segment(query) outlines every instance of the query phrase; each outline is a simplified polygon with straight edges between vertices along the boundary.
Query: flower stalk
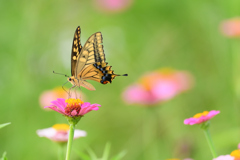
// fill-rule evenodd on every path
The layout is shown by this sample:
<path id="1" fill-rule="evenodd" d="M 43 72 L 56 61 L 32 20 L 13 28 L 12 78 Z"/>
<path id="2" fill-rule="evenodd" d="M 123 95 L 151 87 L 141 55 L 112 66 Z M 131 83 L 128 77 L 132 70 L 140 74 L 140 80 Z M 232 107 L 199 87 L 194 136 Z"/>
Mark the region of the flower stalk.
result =
<path id="1" fill-rule="evenodd" d="M 66 159 L 64 160 L 70 160 L 70 156 L 72 145 L 74 135 L 75 125 L 76 124 L 70 123 L 70 127 L 68 141 L 67 146 Z"/>
<path id="2" fill-rule="evenodd" d="M 59 143 L 59 149 L 58 156 L 58 160 L 64 160 L 64 148 L 65 144 L 63 143 Z"/>
<path id="3" fill-rule="evenodd" d="M 215 148 L 213 144 L 213 143 L 209 130 L 209 121 L 205 122 L 207 123 L 203 123 L 201 127 L 204 131 L 205 136 L 207 140 L 207 142 L 211 151 L 213 158 L 216 158 L 217 156 Z"/>

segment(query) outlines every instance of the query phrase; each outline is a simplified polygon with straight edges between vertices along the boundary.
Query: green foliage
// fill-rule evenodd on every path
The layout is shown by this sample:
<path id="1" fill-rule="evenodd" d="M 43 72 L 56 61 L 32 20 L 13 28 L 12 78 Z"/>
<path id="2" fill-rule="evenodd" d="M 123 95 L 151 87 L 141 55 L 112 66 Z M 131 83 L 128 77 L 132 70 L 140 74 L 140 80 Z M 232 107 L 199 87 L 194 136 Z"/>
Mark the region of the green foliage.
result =
<path id="1" fill-rule="evenodd" d="M 123 151 L 116 155 L 111 158 L 110 157 L 110 151 L 111 147 L 110 143 L 107 143 L 104 149 L 103 155 L 102 158 L 97 158 L 97 156 L 92 149 L 88 148 L 87 150 L 88 154 L 81 152 L 80 152 L 75 149 L 75 151 L 82 160 L 120 160 L 126 155 L 126 151 Z"/>
<path id="2" fill-rule="evenodd" d="M 7 160 L 6 154 L 7 154 L 5 151 L 0 159 L 1 160 Z"/>
<path id="3" fill-rule="evenodd" d="M 9 123 L 11 122 L 8 123 L 0 124 L 0 129 L 12 123 Z"/>

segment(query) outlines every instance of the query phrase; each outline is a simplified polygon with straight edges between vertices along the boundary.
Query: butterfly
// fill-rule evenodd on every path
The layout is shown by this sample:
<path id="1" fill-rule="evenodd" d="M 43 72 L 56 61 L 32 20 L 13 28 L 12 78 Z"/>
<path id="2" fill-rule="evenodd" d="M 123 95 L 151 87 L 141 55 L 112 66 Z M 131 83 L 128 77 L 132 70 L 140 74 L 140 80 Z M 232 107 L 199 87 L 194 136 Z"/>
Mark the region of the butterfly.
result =
<path id="1" fill-rule="evenodd" d="M 72 83 L 73 87 L 80 86 L 84 87 L 89 90 L 95 90 L 94 86 L 85 80 L 91 80 L 96 81 L 102 84 L 104 84 L 111 83 L 113 79 L 117 76 L 128 76 L 127 74 L 119 75 L 114 73 L 111 69 L 112 66 L 108 66 L 107 63 L 108 64 L 105 60 L 105 56 L 102 43 L 103 43 L 103 40 L 101 32 L 97 32 L 91 35 L 88 39 L 83 47 L 82 46 L 80 41 L 80 37 L 81 31 L 80 26 L 78 26 L 74 34 L 71 57 L 71 77 L 68 78 L 68 81 Z"/>

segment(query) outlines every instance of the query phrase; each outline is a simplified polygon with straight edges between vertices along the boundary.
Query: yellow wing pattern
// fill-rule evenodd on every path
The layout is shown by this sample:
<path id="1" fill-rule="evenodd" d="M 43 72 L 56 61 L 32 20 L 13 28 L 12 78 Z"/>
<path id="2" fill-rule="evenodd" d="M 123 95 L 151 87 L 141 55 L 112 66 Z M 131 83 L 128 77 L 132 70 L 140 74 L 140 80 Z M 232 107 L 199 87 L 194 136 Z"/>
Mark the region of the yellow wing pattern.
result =
<path id="1" fill-rule="evenodd" d="M 71 61 L 71 74 L 72 76 L 76 76 L 77 72 L 76 71 L 76 66 L 78 58 L 80 54 L 82 48 L 80 40 L 81 31 L 80 26 L 78 26 L 74 34 L 73 42 L 72 46 Z"/>

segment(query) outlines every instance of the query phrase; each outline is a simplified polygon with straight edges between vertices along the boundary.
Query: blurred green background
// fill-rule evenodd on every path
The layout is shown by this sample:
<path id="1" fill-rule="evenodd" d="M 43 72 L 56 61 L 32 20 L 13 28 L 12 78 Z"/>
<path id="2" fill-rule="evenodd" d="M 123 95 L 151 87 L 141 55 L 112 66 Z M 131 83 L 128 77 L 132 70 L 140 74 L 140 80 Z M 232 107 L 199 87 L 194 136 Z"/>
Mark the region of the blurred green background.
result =
<path id="1" fill-rule="evenodd" d="M 152 0 L 148 1 L 136 0 L 126 9 L 118 12 L 104 10 L 93 0 L 86 1 L 82 0 L 58 1 L 54 0 L 30 1 L 25 0 L 17 1 L 6 1 L 0 0 L 0 62 L 1 66 L 0 93 L 0 123 L 12 122 L 12 124 L 0 130 L 0 155 L 6 150 L 9 160 L 28 160 L 57 159 L 58 145 L 45 138 L 39 138 L 36 133 L 37 129 L 47 128 L 57 123 L 67 123 L 66 119 L 58 113 L 44 111 L 39 104 L 39 97 L 42 92 L 62 85 L 66 80 L 65 76 L 53 75 L 52 70 L 70 75 L 70 58 L 73 35 L 76 28 L 79 24 L 82 30 L 81 39 L 83 45 L 90 35 L 98 31 L 102 31 L 104 48 L 107 61 L 112 66 L 116 73 L 128 73 L 129 77 L 118 77 L 110 84 L 104 85 L 92 82 L 97 90 L 93 91 L 83 90 L 89 102 L 102 104 L 101 110 L 92 112 L 84 117 L 76 127 L 88 132 L 88 136 L 74 141 L 73 148 L 81 152 L 86 152 L 86 147 L 90 147 L 100 157 L 107 142 L 111 142 L 111 157 L 124 150 L 128 152 L 123 160 L 163 160 L 169 158 L 185 158 L 190 157 L 197 160 L 211 159 L 211 154 L 203 133 L 198 126 L 187 126 L 183 124 L 183 120 L 205 110 L 221 110 L 220 114 L 211 121 L 211 131 L 217 152 L 221 155 L 228 154 L 235 149 L 240 141 L 239 132 L 239 107 L 234 86 L 237 71 L 236 54 L 239 50 L 238 39 L 231 40 L 220 34 L 219 27 L 220 23 L 226 19 L 239 16 L 240 1 L 208 0 L 183 1 L 165 0 Z M 125 88 L 136 81 L 144 73 L 163 67 L 171 67 L 176 69 L 189 71 L 195 77 L 195 85 L 193 89 L 155 108 L 148 108 L 126 105 L 122 100 L 121 95 Z M 72 152 L 72 159 L 79 159 L 76 153 Z M 154 112 L 160 119 L 155 119 Z M 70 82 L 67 86 L 71 86 Z"/>

